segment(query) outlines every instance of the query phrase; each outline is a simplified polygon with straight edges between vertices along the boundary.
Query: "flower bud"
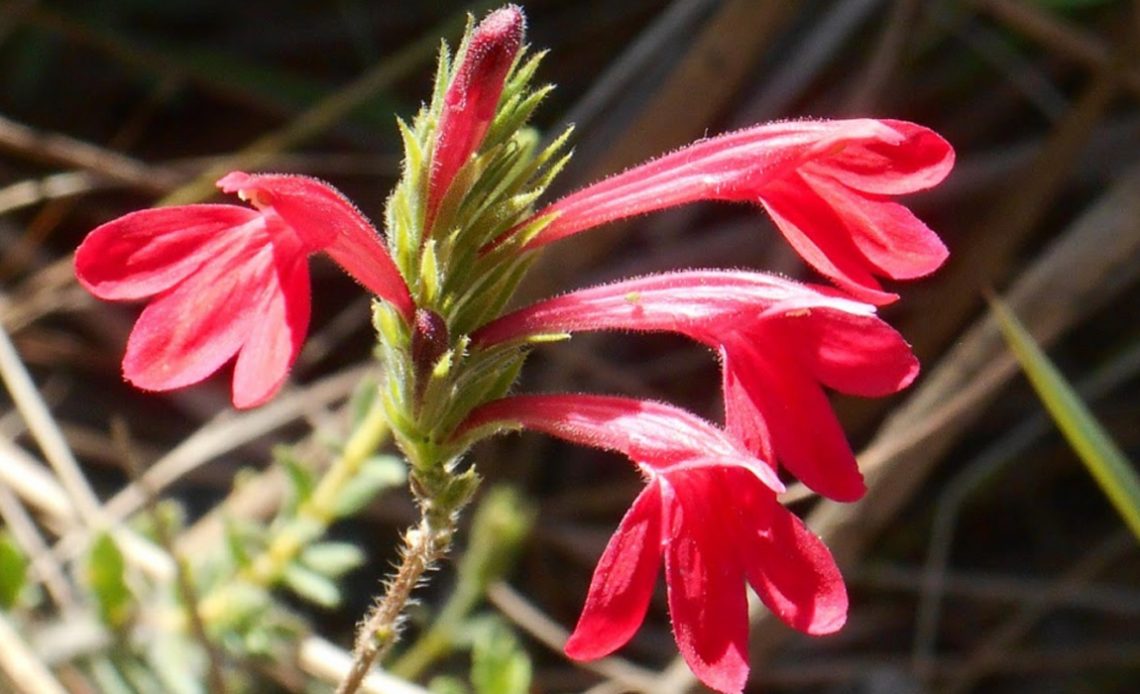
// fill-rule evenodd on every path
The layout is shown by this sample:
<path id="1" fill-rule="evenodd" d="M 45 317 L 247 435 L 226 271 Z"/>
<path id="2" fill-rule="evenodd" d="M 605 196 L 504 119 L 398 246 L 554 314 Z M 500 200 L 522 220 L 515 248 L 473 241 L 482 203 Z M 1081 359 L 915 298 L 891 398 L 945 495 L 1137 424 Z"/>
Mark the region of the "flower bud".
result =
<path id="1" fill-rule="evenodd" d="M 417 401 L 422 394 L 432 370 L 441 357 L 446 353 L 449 345 L 449 332 L 445 321 L 437 312 L 424 308 L 417 308 L 415 314 L 411 351 L 412 361 L 415 369 Z"/>
<path id="2" fill-rule="evenodd" d="M 508 5 L 491 13 L 476 26 L 469 38 L 445 95 L 433 151 L 429 185 L 426 229 L 430 227 L 441 201 L 458 171 L 478 149 L 493 119 L 508 73 L 521 46 L 525 29 L 525 17 L 517 5 Z"/>

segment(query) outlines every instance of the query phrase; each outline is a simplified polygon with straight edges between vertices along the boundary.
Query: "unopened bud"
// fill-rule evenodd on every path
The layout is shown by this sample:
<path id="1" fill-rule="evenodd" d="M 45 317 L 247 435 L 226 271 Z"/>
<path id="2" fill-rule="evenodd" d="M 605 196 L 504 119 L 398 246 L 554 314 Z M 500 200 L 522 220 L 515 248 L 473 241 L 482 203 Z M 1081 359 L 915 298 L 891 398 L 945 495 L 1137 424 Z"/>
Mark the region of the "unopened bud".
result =
<path id="1" fill-rule="evenodd" d="M 429 309 L 417 308 L 416 312 L 412 337 L 411 352 L 415 371 L 417 399 L 422 394 L 434 366 L 449 348 L 449 333 L 445 320 L 437 313 Z"/>
<path id="2" fill-rule="evenodd" d="M 519 6 L 508 5 L 491 13 L 475 27 L 446 92 L 437 127 L 437 133 L 432 155 L 427 211 L 429 228 L 440 202 L 458 171 L 478 149 L 493 120 L 508 72 L 521 46 L 525 29 L 525 18 Z"/>

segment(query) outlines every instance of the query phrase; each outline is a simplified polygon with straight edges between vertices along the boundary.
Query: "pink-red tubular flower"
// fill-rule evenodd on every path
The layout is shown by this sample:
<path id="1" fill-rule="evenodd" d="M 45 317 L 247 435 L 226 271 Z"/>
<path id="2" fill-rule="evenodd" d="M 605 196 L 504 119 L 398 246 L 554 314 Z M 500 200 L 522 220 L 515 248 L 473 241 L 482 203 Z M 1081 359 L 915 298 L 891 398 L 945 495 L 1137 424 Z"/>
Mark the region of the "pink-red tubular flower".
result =
<path id="1" fill-rule="evenodd" d="M 897 299 L 897 295 L 883 291 L 874 275 L 906 280 L 929 274 L 943 263 L 948 253 L 939 238 L 906 207 L 890 200 L 894 196 L 926 189 L 940 182 L 953 166 L 954 152 L 948 143 L 931 130 L 904 121 L 859 119 L 831 121 L 791 121 L 759 126 L 706 139 L 582 189 L 549 205 L 538 214 L 553 219 L 527 246 L 536 247 L 615 220 L 701 200 L 739 201 L 763 204 L 784 236 L 809 265 L 861 300 L 883 305 Z"/>
<path id="2" fill-rule="evenodd" d="M 678 649 L 692 670 L 707 685 L 721 692 L 740 692 L 747 678 L 748 621 L 745 582 L 749 583 L 775 615 L 791 626 L 810 635 L 836 632 L 845 622 L 848 603 L 844 584 L 827 547 L 775 499 L 781 487 L 766 463 L 752 456 L 725 432 L 683 410 L 662 404 L 615 397 L 579 395 L 512 396 L 475 409 L 460 433 L 494 423 L 519 425 L 576 443 L 622 452 L 636 464 L 647 483 L 608 543 L 595 570 L 580 619 L 565 648 L 570 657 L 585 660 L 605 656 L 629 641 L 644 619 L 656 581 L 659 563 L 664 559 L 669 609 Z"/>
<path id="3" fill-rule="evenodd" d="M 508 5 L 491 13 L 474 29 L 454 76 L 445 94 L 432 156 L 427 209 L 429 227 L 440 202 L 458 171 L 479 148 L 494 117 L 508 72 L 521 46 L 525 28 L 525 18 L 520 7 Z"/>
<path id="4" fill-rule="evenodd" d="M 85 288 L 101 299 L 122 301 L 152 299 L 139 318 L 129 338 L 123 362 L 124 377 L 140 389 L 158 391 L 177 389 L 204 380 L 236 355 L 232 389 L 233 404 L 238 408 L 256 407 L 271 398 L 282 385 L 305 337 L 310 315 L 309 254 L 324 250 L 369 291 L 396 306 L 409 321 L 415 309 L 406 286 L 372 225 L 334 189 L 314 179 L 281 175 L 250 175 L 234 171 L 218 182 L 226 192 L 238 192 L 255 207 L 205 204 L 143 210 L 120 217 L 93 230 L 79 247 L 75 257 L 76 275 Z"/>
<path id="5" fill-rule="evenodd" d="M 577 291 L 531 305 L 493 321 L 474 333 L 473 345 L 484 347 L 533 335 L 594 330 L 668 331 L 685 335 L 718 350 L 722 364 L 727 430 L 763 460 L 777 460 L 809 487 L 830 498 L 847 501 L 859 498 L 865 489 L 852 452 L 822 386 L 851 394 L 870 397 L 891 394 L 910 384 L 918 372 L 918 363 L 903 337 L 875 315 L 874 306 L 839 296 L 835 292 L 760 273 L 734 271 L 700 270 L 649 276 Z"/>

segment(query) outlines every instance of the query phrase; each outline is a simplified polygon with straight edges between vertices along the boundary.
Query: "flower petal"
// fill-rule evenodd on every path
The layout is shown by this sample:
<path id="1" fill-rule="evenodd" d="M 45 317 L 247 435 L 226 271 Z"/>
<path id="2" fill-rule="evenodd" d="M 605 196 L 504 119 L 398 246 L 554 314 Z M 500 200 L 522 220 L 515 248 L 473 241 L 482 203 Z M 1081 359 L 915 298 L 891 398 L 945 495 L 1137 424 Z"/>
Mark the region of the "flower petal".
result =
<path id="1" fill-rule="evenodd" d="M 295 232 L 309 253 L 323 249 L 334 241 L 339 231 L 346 226 L 356 226 L 367 223 L 353 205 L 332 187 L 314 178 L 287 174 L 250 174 L 234 171 L 219 179 L 216 186 L 224 192 L 237 194 L 262 211 L 272 209 Z"/>
<path id="2" fill-rule="evenodd" d="M 145 298 L 168 290 L 230 246 L 243 244 L 243 226 L 256 220 L 259 216 L 254 210 L 232 205 L 190 205 L 144 210 L 128 214 L 97 227 L 85 239 L 76 251 L 75 262 L 76 275 L 85 288 L 97 297 L 107 300 L 133 300 Z"/>
<path id="3" fill-rule="evenodd" d="M 883 274 L 894 279 L 911 279 L 927 275 L 941 266 L 948 256 L 948 250 L 936 234 L 903 205 L 852 190 L 835 179 L 803 172 L 802 179 L 837 212 L 854 244 L 868 261 Z"/>
<path id="4" fill-rule="evenodd" d="M 760 200 L 778 228 L 804 261 L 858 299 L 877 305 L 887 304 L 897 300 L 899 295 L 884 291 L 868 270 L 866 260 L 846 231 L 846 226 L 827 202 L 812 190 L 797 176 L 793 175 L 791 181 L 783 181 L 770 185 Z"/>
<path id="5" fill-rule="evenodd" d="M 246 239 L 246 244 L 228 248 L 172 290 L 153 301 L 141 314 L 129 338 L 123 362 L 124 377 L 143 390 L 166 391 L 199 382 L 217 370 L 236 353 L 251 331 L 261 304 L 264 285 L 271 271 L 271 253 L 266 240 Z"/>
<path id="6" fill-rule="evenodd" d="M 708 686 L 722 692 L 740 692 L 748 676 L 747 644 L 748 640 L 747 601 L 737 539 L 725 531 L 716 505 L 725 503 L 721 488 L 710 485 L 710 477 L 716 471 L 702 470 L 668 475 L 668 483 L 675 487 L 675 501 L 666 505 L 670 528 L 665 555 L 665 561 L 669 608 L 674 634 L 680 653 L 695 675 Z"/>
<path id="7" fill-rule="evenodd" d="M 266 174 L 252 175 L 241 172 L 232 172 L 218 181 L 218 187 L 227 192 L 238 192 L 262 210 L 272 209 L 301 240 L 309 252 L 323 250 L 359 283 L 380 298 L 393 304 L 410 323 L 414 313 L 414 305 L 405 282 L 383 243 L 377 230 L 358 209 L 333 187 L 316 179 L 294 175 Z"/>
<path id="8" fill-rule="evenodd" d="M 939 183 L 950 173 L 955 159 L 953 148 L 941 136 L 929 129 L 909 122 L 894 120 L 880 120 L 877 124 L 889 129 L 887 134 L 851 141 L 831 156 L 809 163 L 804 167 L 805 171 L 821 170 L 850 188 L 867 193 L 881 195 L 899 195 L 927 189 Z"/>
<path id="9" fill-rule="evenodd" d="M 577 660 L 589 660 L 607 655 L 625 644 L 641 626 L 652 595 L 661 555 L 662 506 L 659 486 L 652 482 L 636 499 L 611 538 L 596 567 L 578 624 L 565 645 L 566 655 Z"/>
<path id="10" fill-rule="evenodd" d="M 240 409 L 256 407 L 271 399 L 282 386 L 306 336 L 310 314 L 310 285 L 307 259 L 302 255 L 276 252 L 274 260 L 273 273 L 267 278 L 262 303 L 249 335 L 239 351 L 233 374 L 232 395 L 234 406 Z"/>
<path id="11" fill-rule="evenodd" d="M 824 307 L 767 319 L 765 329 L 775 332 L 805 364 L 820 381 L 829 387 L 844 393 L 866 397 L 879 397 L 892 394 L 908 386 L 919 373 L 919 364 L 910 347 L 899 333 L 876 316 L 860 315 Z"/>
<path id="12" fill-rule="evenodd" d="M 504 424 L 513 423 L 579 444 L 621 452 L 638 464 L 657 470 L 688 463 L 700 465 L 712 460 L 734 460 L 751 471 L 775 492 L 782 492 L 785 488 L 768 465 L 757 459 L 721 429 L 683 409 L 657 402 L 619 397 L 573 394 L 511 396 L 482 405 L 471 412 L 454 436 L 458 437 L 496 422 Z"/>
<path id="13" fill-rule="evenodd" d="M 767 341 L 761 351 L 746 338 L 737 338 L 726 344 L 725 350 L 733 356 L 725 361 L 725 367 L 733 369 L 733 378 L 739 381 L 741 390 L 752 400 L 753 409 L 748 412 L 733 412 L 726 415 L 729 420 L 750 416 L 762 416 L 768 430 L 778 462 L 808 487 L 829 498 L 841 501 L 852 501 L 861 497 L 866 490 L 852 451 L 821 387 L 781 345 Z M 725 403 L 730 406 L 745 398 L 739 398 Z"/>
<path id="14" fill-rule="evenodd" d="M 725 429 L 732 437 L 741 442 L 760 459 L 770 461 L 777 461 L 768 425 L 763 414 L 759 410 L 749 391 L 740 380 L 734 354 L 722 346 L 719 351 L 722 368 L 722 386 L 725 414 Z"/>
<path id="15" fill-rule="evenodd" d="M 740 549 L 740 555 L 747 558 L 746 570 L 749 582 L 772 612 L 791 627 L 809 634 L 818 635 L 833 633 L 842 627 L 846 620 L 848 600 L 843 580 L 830 552 L 821 540 L 796 517 L 773 499 L 768 504 L 768 513 L 760 512 L 742 517 L 752 524 L 746 546 Z M 752 497 L 763 504 L 763 493 Z"/>
<path id="16" fill-rule="evenodd" d="M 716 344 L 715 335 L 738 323 L 735 319 L 758 315 L 771 305 L 791 299 L 834 301 L 803 285 L 783 278 L 756 272 L 714 270 L 693 270 L 643 276 L 575 291 L 539 302 L 500 317 L 477 330 L 472 336 L 473 343 L 481 347 L 539 334 L 615 329 L 676 332 L 709 344 Z"/>

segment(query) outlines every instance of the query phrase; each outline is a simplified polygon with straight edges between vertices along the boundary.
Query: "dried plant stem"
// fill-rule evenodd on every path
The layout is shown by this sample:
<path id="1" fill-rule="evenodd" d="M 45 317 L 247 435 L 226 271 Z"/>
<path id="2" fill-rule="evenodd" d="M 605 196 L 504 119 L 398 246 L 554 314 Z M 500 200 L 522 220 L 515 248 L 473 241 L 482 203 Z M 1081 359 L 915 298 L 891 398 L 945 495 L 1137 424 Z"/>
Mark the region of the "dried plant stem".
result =
<path id="1" fill-rule="evenodd" d="M 374 661 L 393 645 L 399 632 L 401 616 L 413 590 L 428 570 L 448 552 L 454 531 L 456 513 L 432 513 L 430 500 L 421 505 L 422 517 L 418 525 L 405 533 L 401 562 L 394 576 L 387 582 L 385 594 L 373 607 L 358 631 L 354 648 L 352 666 L 337 690 L 337 694 L 353 694 L 367 675 Z"/>

